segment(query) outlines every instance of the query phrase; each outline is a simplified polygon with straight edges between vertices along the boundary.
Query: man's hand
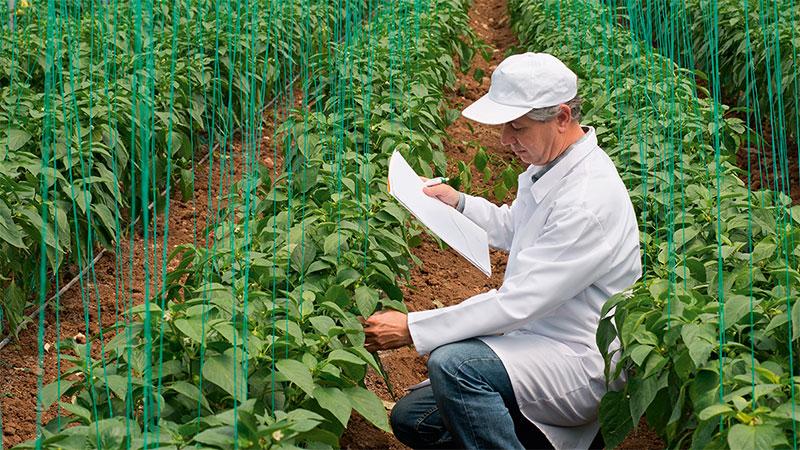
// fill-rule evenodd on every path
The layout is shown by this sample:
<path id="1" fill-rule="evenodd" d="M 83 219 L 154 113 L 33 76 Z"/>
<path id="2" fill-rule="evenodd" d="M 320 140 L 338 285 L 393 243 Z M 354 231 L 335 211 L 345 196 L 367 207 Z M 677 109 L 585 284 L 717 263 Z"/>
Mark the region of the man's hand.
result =
<path id="1" fill-rule="evenodd" d="M 364 328 L 366 338 L 365 347 L 368 351 L 373 352 L 379 350 L 387 350 L 402 347 L 413 343 L 408 326 L 408 322 L 407 315 L 398 311 L 388 310 L 375 313 L 366 320 L 360 319 Z"/>
<path id="2" fill-rule="evenodd" d="M 443 183 L 430 187 L 424 187 L 422 192 L 431 197 L 436 198 L 446 204 L 454 208 L 457 207 L 459 199 L 459 192 L 449 185 Z M 429 180 L 424 177 L 419 177 L 424 181 L 422 182 Z"/>

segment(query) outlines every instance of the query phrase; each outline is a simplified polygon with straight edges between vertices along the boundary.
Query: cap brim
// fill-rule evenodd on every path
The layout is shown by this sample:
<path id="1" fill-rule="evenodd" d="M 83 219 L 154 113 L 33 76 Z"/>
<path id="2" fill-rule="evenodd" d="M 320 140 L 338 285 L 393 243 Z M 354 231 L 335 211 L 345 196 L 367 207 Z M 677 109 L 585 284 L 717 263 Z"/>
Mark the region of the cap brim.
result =
<path id="1" fill-rule="evenodd" d="M 486 94 L 463 110 L 462 115 L 470 120 L 489 125 L 497 125 L 507 123 L 520 117 L 529 112 L 530 108 L 526 107 L 512 106 L 504 105 L 491 100 Z"/>

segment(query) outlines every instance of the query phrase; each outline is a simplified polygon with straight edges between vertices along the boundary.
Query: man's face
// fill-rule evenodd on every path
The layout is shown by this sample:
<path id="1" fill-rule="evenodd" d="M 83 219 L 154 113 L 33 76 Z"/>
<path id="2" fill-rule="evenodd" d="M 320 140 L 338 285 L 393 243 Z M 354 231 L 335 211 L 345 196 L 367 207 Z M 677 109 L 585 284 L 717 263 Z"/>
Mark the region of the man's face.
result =
<path id="1" fill-rule="evenodd" d="M 562 131 L 558 119 L 554 119 L 547 122 L 534 121 L 525 115 L 503 125 L 501 140 L 502 144 L 510 147 L 515 154 L 526 164 L 545 165 L 557 156 L 559 142 L 562 138 Z"/>

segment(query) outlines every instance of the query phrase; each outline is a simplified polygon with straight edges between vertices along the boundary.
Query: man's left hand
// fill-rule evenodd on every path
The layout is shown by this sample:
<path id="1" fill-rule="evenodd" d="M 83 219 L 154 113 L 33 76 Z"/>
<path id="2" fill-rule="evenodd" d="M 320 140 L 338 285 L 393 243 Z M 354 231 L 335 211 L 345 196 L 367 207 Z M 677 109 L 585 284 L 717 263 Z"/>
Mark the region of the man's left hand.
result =
<path id="1" fill-rule="evenodd" d="M 408 326 L 408 321 L 407 314 L 392 310 L 388 310 L 375 313 L 366 320 L 361 320 L 364 330 L 366 336 L 365 347 L 368 351 L 373 352 L 379 350 L 387 350 L 402 347 L 413 343 Z"/>

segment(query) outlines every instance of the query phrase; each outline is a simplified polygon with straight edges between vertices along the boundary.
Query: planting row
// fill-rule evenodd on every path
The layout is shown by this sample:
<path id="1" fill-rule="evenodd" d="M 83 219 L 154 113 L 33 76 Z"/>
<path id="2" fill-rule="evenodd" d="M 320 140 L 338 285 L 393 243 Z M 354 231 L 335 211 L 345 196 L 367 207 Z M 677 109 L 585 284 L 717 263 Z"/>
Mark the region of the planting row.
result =
<path id="1" fill-rule="evenodd" d="M 712 64 L 719 66 L 720 84 L 725 98 L 742 108 L 749 107 L 757 121 L 765 117 L 777 140 L 767 144 L 775 148 L 785 144 L 777 141 L 782 133 L 795 139 L 800 132 L 798 128 L 798 99 L 797 62 L 800 34 L 797 30 L 800 23 L 800 7 L 792 2 L 779 6 L 779 2 L 766 2 L 761 0 L 689 0 L 681 3 L 655 2 L 647 5 L 639 2 L 627 3 L 631 28 L 638 36 L 651 39 L 663 55 L 670 57 L 684 67 L 695 67 L 708 74 L 713 72 Z M 713 37 L 720 43 L 714 49 L 710 44 Z M 635 20 L 640 14 L 643 20 Z"/>
<path id="2" fill-rule="evenodd" d="M 617 355 L 605 354 L 608 365 L 618 357 L 620 362 L 608 376 L 612 378 L 625 368 L 629 379 L 624 391 L 608 393 L 602 402 L 600 416 L 606 444 L 613 448 L 644 416 L 671 448 L 723 448 L 759 448 L 793 445 L 797 403 L 793 361 L 800 322 L 800 309 L 794 299 L 800 277 L 795 267 L 800 235 L 797 230 L 798 210 L 790 209 L 790 198 L 772 191 L 750 192 L 741 178 L 748 176 L 734 165 L 736 151 L 749 134 L 739 119 L 721 119 L 726 107 L 696 96 L 692 74 L 657 53 L 615 23 L 610 10 L 594 2 L 579 0 L 547 2 L 516 0 L 512 2 L 514 26 L 526 48 L 552 52 L 568 64 L 580 76 L 586 123 L 596 126 L 601 147 L 616 161 L 639 215 L 645 272 L 642 280 L 625 293 L 615 296 L 605 306 L 597 337 L 600 348 L 606 353 L 615 339 L 623 344 Z"/>
<path id="3" fill-rule="evenodd" d="M 239 127 L 261 128 L 261 107 L 288 83 L 291 63 L 310 64 L 325 57 L 329 42 L 339 38 L 343 21 L 366 14 L 365 1 L 349 2 L 349 11 L 324 2 L 306 7 L 262 0 L 229 10 L 209 2 L 190 2 L 172 9 L 165 3 L 154 9 L 150 18 L 137 2 L 103 3 L 80 14 L 49 11 L 19 22 L 15 33 L 7 30 L 0 36 L 3 51 L 0 57 L 0 279 L 4 279 L 0 301 L 8 329 L 16 329 L 30 294 L 38 290 L 39 242 L 45 242 L 48 267 L 55 273 L 69 260 L 81 267 L 89 260 L 95 243 L 106 245 L 119 238 L 150 201 L 165 202 L 156 193 L 164 188 L 167 178 L 174 180 L 184 199 L 193 196 L 195 150 L 202 144 L 227 146 Z"/>
<path id="4" fill-rule="evenodd" d="M 442 88 L 454 82 L 452 54 L 472 46 L 472 35 L 463 36 L 468 24 L 466 0 L 439 0 L 423 3 L 408 0 L 392 4 L 401 13 L 377 15 L 354 43 L 331 50 L 331 57 L 341 59 L 347 89 L 330 89 L 314 112 L 299 110 L 280 128 L 285 149 L 285 173 L 274 180 L 255 160 L 255 148 L 247 151 L 247 168 L 231 207 L 214 233 L 215 244 L 208 249 L 185 245 L 171 256 L 177 266 L 168 274 L 165 292 L 144 305 L 134 307 L 101 359 L 91 357 L 91 344 L 64 343 L 63 357 L 75 365 L 39 393 L 44 408 L 65 395 L 73 401 L 59 403 L 67 413 L 43 429 L 43 448 L 87 448 L 128 445 L 136 449 L 155 444 L 177 448 L 199 445 L 211 448 L 336 447 L 354 409 L 382 429 L 389 430 L 384 404 L 363 386 L 368 365 L 380 372 L 379 362 L 363 348 L 364 334 L 358 319 L 382 307 L 404 310 L 398 278 L 407 275 L 413 260 L 408 243 L 418 232 L 406 226 L 408 217 L 390 198 L 386 189 L 387 162 L 392 150 L 399 149 L 422 174 L 443 174 L 445 163 L 442 147 L 443 130 L 458 114 L 447 110 Z"/>

